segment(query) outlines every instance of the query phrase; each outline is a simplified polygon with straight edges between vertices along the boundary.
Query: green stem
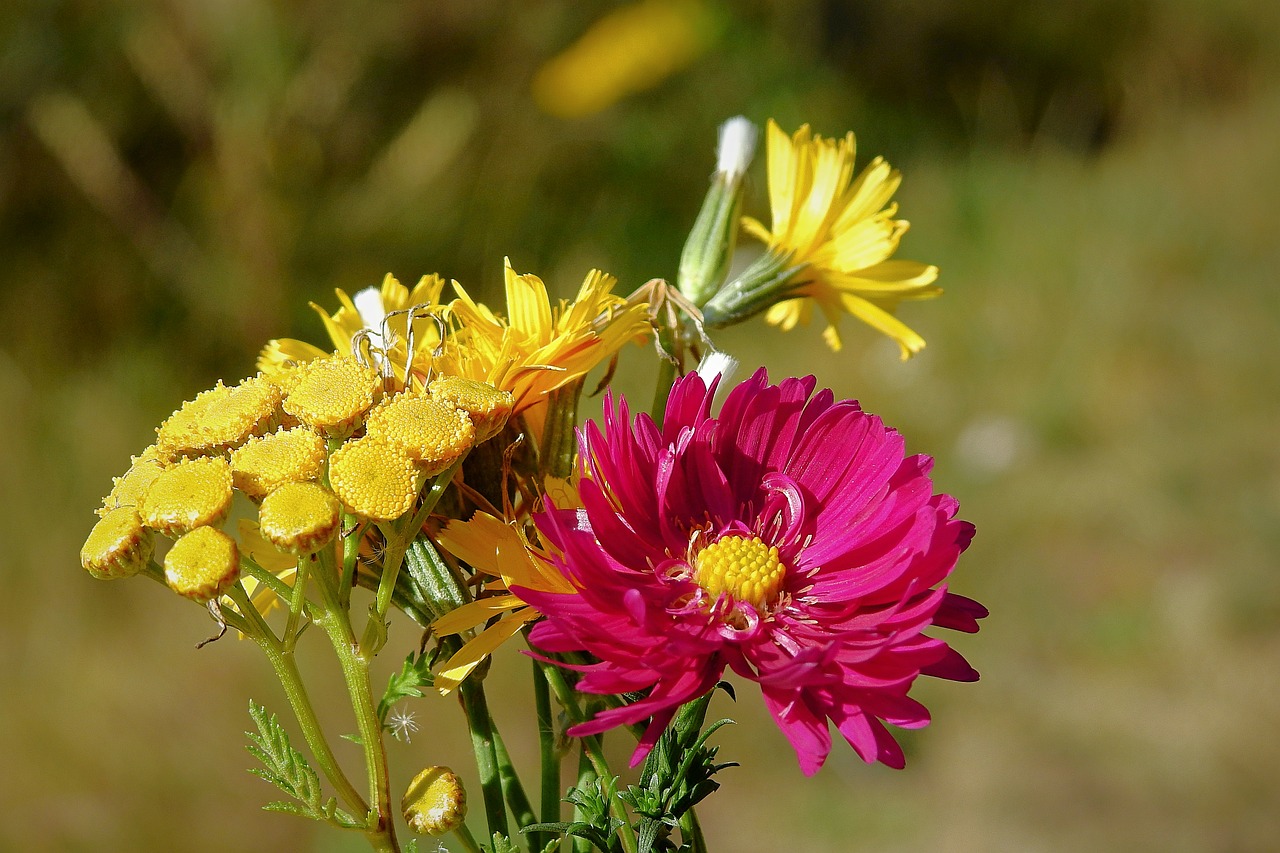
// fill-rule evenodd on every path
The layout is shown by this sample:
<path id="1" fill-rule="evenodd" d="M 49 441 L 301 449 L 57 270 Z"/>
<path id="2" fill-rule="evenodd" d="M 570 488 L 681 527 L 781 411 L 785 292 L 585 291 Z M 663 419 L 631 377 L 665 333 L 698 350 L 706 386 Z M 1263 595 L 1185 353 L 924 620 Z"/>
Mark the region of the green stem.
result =
<path id="1" fill-rule="evenodd" d="M 246 618 L 244 632 L 262 648 L 279 680 L 314 758 L 321 770 L 337 790 L 349 807 L 358 813 L 368 813 L 368 805 L 343 772 L 325 737 L 298 670 L 292 654 L 286 653 L 278 640 L 249 600 L 242 587 L 237 584 L 228 592 Z"/>
<path id="2" fill-rule="evenodd" d="M 455 836 L 462 846 L 466 853 L 483 853 L 482 849 L 464 822 L 453 831 Z"/>
<path id="3" fill-rule="evenodd" d="M 570 719 L 575 724 L 585 721 L 586 717 L 579 704 L 561 669 L 551 664 L 540 663 L 544 675 Z M 596 774 L 605 780 L 613 778 L 603 749 L 602 738 L 598 735 L 590 735 L 579 738 L 586 755 L 590 760 Z M 638 843 L 629 818 L 621 804 L 614 799 L 610 806 L 618 810 L 618 818 L 623 822 L 618 832 L 624 849 L 628 853 L 637 853 Z"/>
<path id="4" fill-rule="evenodd" d="M 561 765 L 562 753 L 556 748 L 554 722 L 550 698 L 550 688 L 538 661 L 532 661 L 534 684 L 535 709 L 538 728 L 541 764 L 540 787 L 540 823 L 554 823 L 559 821 L 561 808 Z M 551 839 L 550 833 L 532 833 L 530 846 L 535 850 L 543 850 Z"/>
<path id="5" fill-rule="evenodd" d="M 575 785 L 579 791 L 585 790 L 598 776 L 593 764 L 588 758 L 584 745 L 579 754 L 579 763 L 577 777 Z M 591 843 L 585 839 L 575 836 L 572 840 L 573 853 L 591 853 L 592 847 Z M 575 822 L 582 821 L 585 816 L 580 807 L 575 806 L 573 816 Z"/>
<path id="6" fill-rule="evenodd" d="M 518 829 L 522 830 L 536 821 L 533 809 L 511 759 L 497 725 L 491 721 L 496 761 L 505 799 L 516 822 Z"/>
<path id="7" fill-rule="evenodd" d="M 510 836 L 494 738 L 492 722 L 482 688 L 475 678 L 467 678 L 460 684 L 458 690 L 467 720 L 484 801 L 489 835 L 498 832 L 505 836 Z"/>
<path id="8" fill-rule="evenodd" d="M 341 517 L 340 530 L 349 531 L 343 538 L 343 561 L 341 577 L 338 588 L 338 600 L 343 610 L 349 610 L 350 597 L 356 574 L 360 543 L 367 525 L 352 513 L 344 511 Z"/>
<path id="9" fill-rule="evenodd" d="M 337 598 L 332 551 L 321 551 L 320 571 L 316 574 L 324 611 L 316 621 L 326 631 L 340 664 L 356 719 L 357 729 L 365 755 L 370 799 L 373 805 L 371 824 L 365 832 L 373 846 L 386 845 L 387 850 L 399 850 L 395 835 L 388 765 L 381 724 L 372 695 L 369 674 L 369 661 L 362 656 L 346 610 L 341 608 Z"/>
<path id="10" fill-rule="evenodd" d="M 669 395 L 676 378 L 676 364 L 673 356 L 659 358 L 658 371 L 653 402 L 651 409 L 651 416 L 661 428 Z M 665 350 L 669 353 L 673 352 L 672 336 L 669 329 L 664 328 L 660 333 L 660 339 Z"/>
<path id="11" fill-rule="evenodd" d="M 679 822 L 684 842 L 689 845 L 691 853 L 707 853 L 706 842 L 700 824 L 693 807 L 691 807 L 682 816 Z"/>
<path id="12" fill-rule="evenodd" d="M 289 613 L 283 637 L 283 647 L 285 652 L 291 654 L 295 647 L 298 635 L 298 624 L 306 603 L 305 587 L 308 567 L 312 561 L 313 557 L 301 557 L 298 563 L 294 580 L 292 595 L 290 599 Z"/>

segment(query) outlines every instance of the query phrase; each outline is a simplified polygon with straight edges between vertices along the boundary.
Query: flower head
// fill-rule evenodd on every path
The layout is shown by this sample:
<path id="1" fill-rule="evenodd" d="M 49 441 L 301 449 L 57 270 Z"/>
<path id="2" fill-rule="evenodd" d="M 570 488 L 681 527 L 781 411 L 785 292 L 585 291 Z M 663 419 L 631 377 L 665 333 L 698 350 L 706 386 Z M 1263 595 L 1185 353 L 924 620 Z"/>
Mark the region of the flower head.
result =
<path id="1" fill-rule="evenodd" d="M 549 393 L 576 380 L 617 353 L 623 345 L 649 332 L 645 303 L 629 303 L 611 291 L 617 279 L 595 269 L 589 272 L 573 302 L 562 301 L 553 308 L 544 282 L 533 274 L 517 274 L 508 261 L 505 265 L 507 317 L 502 317 L 474 300 L 455 282 L 458 298 L 449 306 L 453 331 L 435 365 L 443 375 L 459 376 L 485 383 L 512 394 L 512 417 L 523 415 L 534 440 L 540 439 Z"/>
<path id="2" fill-rule="evenodd" d="M 789 136 L 771 119 L 767 129 L 768 184 L 772 221 L 771 228 L 752 218 L 743 218 L 745 231 L 767 244 L 767 253 L 707 305 L 708 321 L 724 323 L 768 307 L 767 321 L 786 330 L 810 320 L 815 304 L 829 323 L 823 335 L 831 349 L 841 349 L 838 325 L 842 314 L 848 313 L 896 340 L 905 359 L 925 346 L 924 339 L 892 315 L 899 302 L 934 297 L 942 291 L 934 284 L 938 273 L 936 266 L 891 258 L 910 223 L 895 218 L 897 206 L 889 202 L 901 181 L 901 175 L 878 156 L 855 177 L 855 136 L 848 132 L 841 140 L 812 135 L 807 124 Z"/>
<path id="3" fill-rule="evenodd" d="M 973 681 L 978 675 L 955 650 L 923 632 L 934 625 L 974 632 L 986 609 L 941 587 L 973 535 L 972 525 L 955 519 L 956 500 L 933 491 L 928 457 L 904 455 L 902 437 L 851 401 L 836 401 L 830 391 L 815 392 L 813 377 L 770 385 L 762 369 L 728 395 L 719 416 L 710 414 L 715 385 L 689 373 L 673 389 L 661 429 L 644 413 L 631 420 L 625 401 L 606 402 L 603 429 L 589 424 L 581 433 L 581 510 L 551 509 L 535 518 L 541 535 L 554 549 L 554 563 L 575 588 L 571 593 L 511 588 L 547 617 L 532 629 L 530 643 L 549 652 L 588 651 L 600 661 L 582 668 L 579 690 L 608 694 L 644 692 L 645 697 L 573 728 L 571 734 L 584 735 L 652 718 L 633 761 L 640 761 L 680 705 L 710 691 L 727 668 L 760 684 L 766 705 L 795 750 L 805 774 L 816 773 L 830 750 L 829 720 L 864 760 L 902 767 L 903 752 L 883 724 L 920 728 L 930 719 L 925 708 L 906 694 L 918 674 Z"/>

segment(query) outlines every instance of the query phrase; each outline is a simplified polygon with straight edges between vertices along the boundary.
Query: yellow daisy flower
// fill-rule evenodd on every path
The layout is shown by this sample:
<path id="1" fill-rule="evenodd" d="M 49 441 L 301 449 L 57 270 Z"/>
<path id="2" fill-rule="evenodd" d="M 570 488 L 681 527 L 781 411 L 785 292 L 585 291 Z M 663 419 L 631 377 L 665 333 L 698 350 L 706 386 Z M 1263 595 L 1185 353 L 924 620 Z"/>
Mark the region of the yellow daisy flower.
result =
<path id="1" fill-rule="evenodd" d="M 533 438 L 539 441 L 547 406 L 546 394 L 585 375 L 592 368 L 612 357 L 625 343 L 645 337 L 650 331 L 645 303 L 629 304 L 611 291 L 617 279 L 596 269 L 589 272 L 575 299 L 552 307 L 545 284 L 536 275 L 515 273 L 508 259 L 505 263 L 506 318 L 497 315 L 454 282 L 458 297 L 449 307 L 452 333 L 435 365 L 440 373 L 484 382 L 513 394 L 513 416 L 522 414 Z"/>
<path id="2" fill-rule="evenodd" d="M 891 314 L 901 301 L 931 298 L 942 292 L 934 283 L 938 274 L 937 266 L 891 258 L 910 223 L 896 218 L 897 205 L 889 203 L 902 178 L 879 156 L 854 177 L 855 138 L 852 132 L 837 140 L 812 135 L 807 124 L 790 136 L 770 119 L 767 130 L 768 185 L 773 226 L 769 229 L 753 218 L 743 218 L 744 229 L 769 247 L 764 257 L 707 303 L 708 323 L 721 326 L 768 307 L 765 320 L 786 330 L 810 321 L 815 304 L 829 323 L 823 337 L 834 351 L 842 347 L 837 325 L 846 311 L 896 341 L 904 360 L 924 347 L 924 339 Z"/>

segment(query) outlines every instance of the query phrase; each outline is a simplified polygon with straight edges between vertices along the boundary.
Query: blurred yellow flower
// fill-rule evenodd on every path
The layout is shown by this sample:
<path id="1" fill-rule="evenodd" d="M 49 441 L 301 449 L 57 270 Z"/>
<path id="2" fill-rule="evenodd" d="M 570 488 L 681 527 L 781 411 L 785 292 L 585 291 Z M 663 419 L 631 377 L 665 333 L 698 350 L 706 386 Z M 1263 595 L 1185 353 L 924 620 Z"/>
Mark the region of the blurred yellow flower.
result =
<path id="1" fill-rule="evenodd" d="M 772 228 L 752 218 L 743 218 L 744 230 L 766 243 L 772 256 L 785 256 L 788 268 L 804 267 L 791 276 L 789 286 L 797 296 L 771 305 L 765 320 L 786 330 L 810 320 L 815 303 L 828 323 L 823 337 L 834 351 L 842 348 L 837 326 L 845 311 L 896 340 L 904 360 L 924 347 L 924 339 L 891 314 L 900 301 L 931 298 L 942 292 L 934 283 L 939 272 L 935 266 L 913 261 L 891 259 L 910 223 L 894 218 L 898 207 L 889 201 L 901 182 L 901 175 L 878 156 L 854 179 L 855 139 L 852 131 L 839 140 L 812 135 L 806 124 L 789 137 L 772 119 L 767 128 L 767 166 Z"/>
<path id="2" fill-rule="evenodd" d="M 717 25 L 706 3 L 699 0 L 643 0 L 618 8 L 596 21 L 578 40 L 540 67 L 531 86 L 536 103 L 546 112 L 566 119 L 595 114 L 628 95 L 650 89 L 690 64 L 709 47 Z"/>
<path id="3" fill-rule="evenodd" d="M 522 415 L 534 441 L 540 440 L 547 404 L 546 394 L 585 375 L 589 370 L 612 357 L 625 343 L 641 338 L 650 332 L 646 303 L 629 303 L 611 291 L 617 279 L 595 269 L 589 272 L 575 299 L 552 308 L 545 284 L 536 275 L 518 273 L 505 261 L 506 319 L 471 298 L 461 286 L 453 282 L 458 296 L 448 307 L 452 333 L 434 364 L 439 373 L 484 382 L 513 395 L 513 417 Z"/>

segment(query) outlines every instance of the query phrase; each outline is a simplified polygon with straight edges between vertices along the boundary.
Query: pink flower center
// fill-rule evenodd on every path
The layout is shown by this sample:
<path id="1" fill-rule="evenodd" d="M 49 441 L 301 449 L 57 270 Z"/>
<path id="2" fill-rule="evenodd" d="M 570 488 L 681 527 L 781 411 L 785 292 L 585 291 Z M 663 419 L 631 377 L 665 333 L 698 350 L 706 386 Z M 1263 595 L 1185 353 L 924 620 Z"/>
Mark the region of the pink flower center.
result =
<path id="1" fill-rule="evenodd" d="M 757 537 L 726 535 L 700 551 L 697 556 L 694 577 L 695 582 L 715 600 L 724 593 L 736 600 L 750 603 L 758 610 L 764 609 L 775 601 L 782 587 L 786 569 L 779 557 L 777 546 L 769 546 Z"/>

